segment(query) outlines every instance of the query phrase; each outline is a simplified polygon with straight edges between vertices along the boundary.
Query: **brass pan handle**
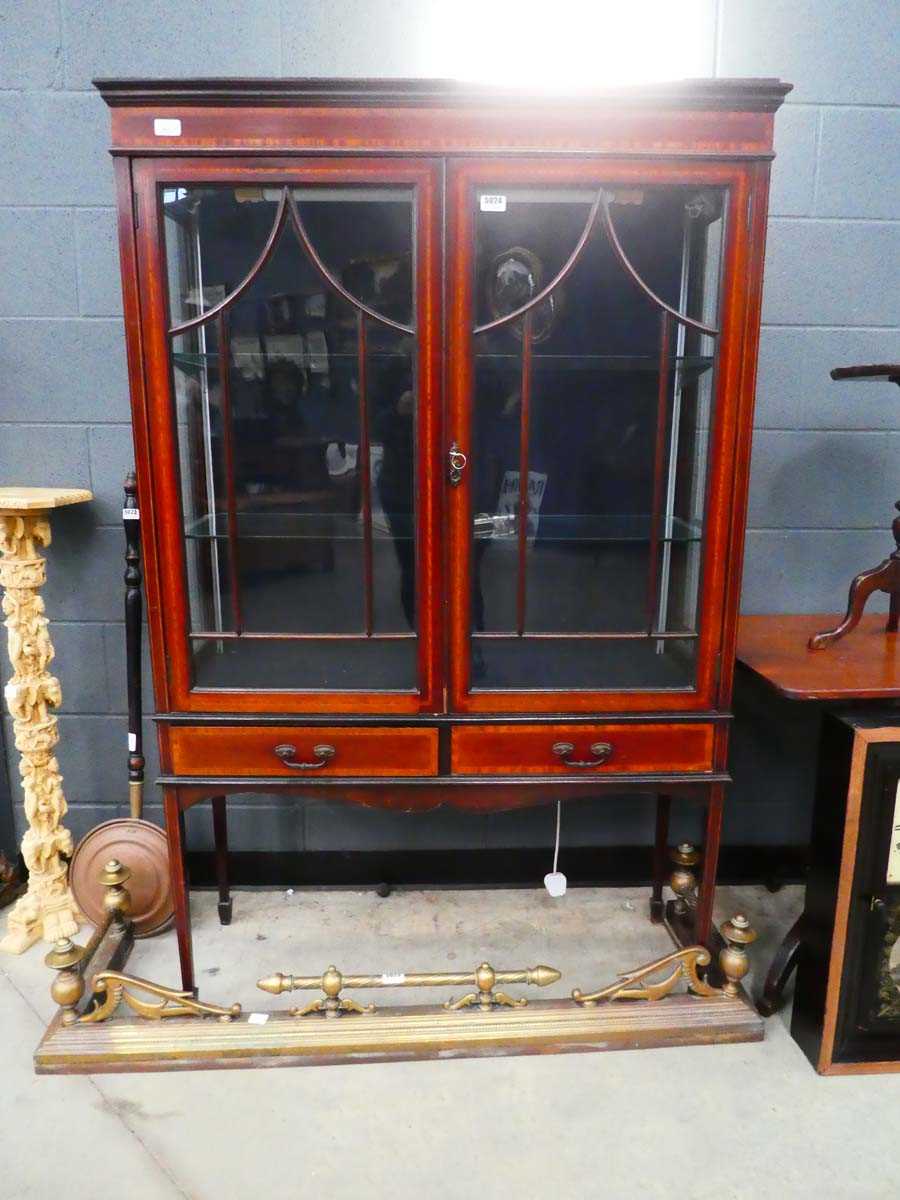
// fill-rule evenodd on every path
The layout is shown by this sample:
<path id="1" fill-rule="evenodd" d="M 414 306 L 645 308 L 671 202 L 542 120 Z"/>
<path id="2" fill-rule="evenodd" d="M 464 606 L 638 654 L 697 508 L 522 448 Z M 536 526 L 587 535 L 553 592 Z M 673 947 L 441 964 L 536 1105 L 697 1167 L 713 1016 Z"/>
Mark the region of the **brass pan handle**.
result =
<path id="1" fill-rule="evenodd" d="M 589 759 L 573 759 L 568 757 L 575 751 L 574 743 L 561 741 L 553 744 L 552 751 L 568 767 L 581 769 L 601 766 L 611 758 L 613 751 L 613 745 L 607 742 L 596 742 L 591 744 L 590 753 L 596 757 Z"/>
<path id="2" fill-rule="evenodd" d="M 329 761 L 335 757 L 336 753 L 335 746 L 328 744 L 318 744 L 313 747 L 313 752 L 316 757 L 316 761 L 292 761 L 297 752 L 296 747 L 291 744 L 281 744 L 274 747 L 274 753 L 285 765 L 293 769 L 304 770 L 312 770 L 319 769 L 327 765 Z"/>

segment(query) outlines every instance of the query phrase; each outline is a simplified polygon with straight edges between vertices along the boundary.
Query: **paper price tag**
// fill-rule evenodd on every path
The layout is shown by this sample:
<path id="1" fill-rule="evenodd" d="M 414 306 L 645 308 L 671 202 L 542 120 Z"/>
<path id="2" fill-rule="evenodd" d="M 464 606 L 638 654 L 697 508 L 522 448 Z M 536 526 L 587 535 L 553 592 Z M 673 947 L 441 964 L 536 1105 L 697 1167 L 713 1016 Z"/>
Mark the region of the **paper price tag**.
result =
<path id="1" fill-rule="evenodd" d="M 257 1025 L 262 1025 L 268 1022 L 269 1017 L 269 1013 L 250 1013 L 248 1017 L 248 1024 Z"/>
<path id="2" fill-rule="evenodd" d="M 129 752 L 136 752 L 137 748 L 137 737 L 135 733 L 129 732 L 128 735 L 128 748 Z"/>
<path id="3" fill-rule="evenodd" d="M 122 513 L 123 520 L 140 520 L 140 512 L 138 508 L 123 508 Z"/>
<path id="4" fill-rule="evenodd" d="M 550 896 L 554 898 L 558 898 L 565 895 L 567 886 L 567 878 L 562 872 L 554 871 L 544 876 L 544 884 Z"/>
<path id="5" fill-rule="evenodd" d="M 381 982 L 384 986 L 401 985 L 405 982 L 407 976 L 403 973 L 397 974 L 382 974 L 380 978 Z"/>
<path id="6" fill-rule="evenodd" d="M 898 783 L 895 795 L 895 803 L 891 834 L 891 846 L 889 851 L 886 878 L 886 884 L 893 885 L 900 883 L 900 783 Z"/>
<path id="7" fill-rule="evenodd" d="M 154 118 L 154 134 L 157 136 L 180 136 L 182 132 L 182 124 L 180 119 L 174 118 Z"/>
<path id="8" fill-rule="evenodd" d="M 491 212 L 502 213 L 506 211 L 507 207 L 507 196 L 500 194 L 480 194 L 480 210 L 483 212 Z"/>

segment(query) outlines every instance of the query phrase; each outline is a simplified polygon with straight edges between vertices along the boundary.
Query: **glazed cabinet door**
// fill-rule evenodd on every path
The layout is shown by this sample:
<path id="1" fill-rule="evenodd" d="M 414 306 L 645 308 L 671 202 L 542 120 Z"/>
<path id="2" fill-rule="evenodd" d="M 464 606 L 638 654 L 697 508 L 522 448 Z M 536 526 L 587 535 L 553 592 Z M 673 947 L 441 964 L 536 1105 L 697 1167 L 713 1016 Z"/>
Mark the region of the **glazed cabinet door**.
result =
<path id="1" fill-rule="evenodd" d="M 747 224 L 746 188 L 738 167 L 721 164 L 691 166 L 519 161 L 456 163 L 450 175 L 450 341 L 451 385 L 448 457 L 453 601 L 451 671 L 452 705 L 466 711 L 695 710 L 712 706 L 721 633 L 736 440 L 734 419 L 745 299 L 732 283 Z"/>
<path id="2" fill-rule="evenodd" d="M 134 165 L 145 347 L 149 456 L 171 707 L 185 710 L 356 711 L 413 712 L 436 704 L 440 642 L 436 610 L 435 457 L 439 452 L 437 368 L 439 327 L 437 170 L 432 162 L 310 160 L 281 163 L 144 160 Z"/>

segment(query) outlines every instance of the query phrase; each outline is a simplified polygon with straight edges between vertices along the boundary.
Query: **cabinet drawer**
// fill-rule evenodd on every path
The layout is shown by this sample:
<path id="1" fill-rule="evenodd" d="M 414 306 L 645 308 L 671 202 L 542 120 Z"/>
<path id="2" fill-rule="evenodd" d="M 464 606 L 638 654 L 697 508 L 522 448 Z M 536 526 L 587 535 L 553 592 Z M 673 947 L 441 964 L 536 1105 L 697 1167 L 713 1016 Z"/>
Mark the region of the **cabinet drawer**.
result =
<path id="1" fill-rule="evenodd" d="M 575 775 L 707 771 L 712 769 L 713 725 L 692 723 L 624 723 L 599 725 L 569 724 L 465 726 L 453 729 L 451 759 L 453 774 L 478 775 Z"/>
<path id="2" fill-rule="evenodd" d="M 182 775 L 315 778 L 325 776 L 365 777 L 370 776 L 429 776 L 437 774 L 438 734 L 436 729 L 399 727 L 387 728 L 269 726 L 247 727 L 199 727 L 173 726 L 168 730 L 173 772 Z"/>

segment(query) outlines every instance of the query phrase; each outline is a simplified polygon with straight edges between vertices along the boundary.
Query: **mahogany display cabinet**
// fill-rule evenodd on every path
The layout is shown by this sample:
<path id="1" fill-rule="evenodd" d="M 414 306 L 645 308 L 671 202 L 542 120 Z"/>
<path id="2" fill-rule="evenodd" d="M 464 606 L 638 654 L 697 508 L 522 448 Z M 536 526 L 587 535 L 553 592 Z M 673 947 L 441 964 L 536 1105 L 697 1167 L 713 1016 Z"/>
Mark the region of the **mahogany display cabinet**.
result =
<path id="1" fill-rule="evenodd" d="M 213 800 L 222 845 L 226 795 L 248 791 L 297 792 L 413 813 L 446 803 L 481 812 L 604 793 L 649 792 L 659 796 L 652 915 L 660 919 L 670 797 L 689 796 L 706 806 L 702 881 L 685 936 L 708 942 L 727 765 L 728 728 L 743 544 L 774 112 L 790 87 L 775 80 L 707 80 L 610 93 L 546 96 L 432 81 L 98 81 L 111 110 L 126 330 L 165 810 L 184 988 L 193 986 L 182 813 L 199 800 Z"/>

